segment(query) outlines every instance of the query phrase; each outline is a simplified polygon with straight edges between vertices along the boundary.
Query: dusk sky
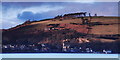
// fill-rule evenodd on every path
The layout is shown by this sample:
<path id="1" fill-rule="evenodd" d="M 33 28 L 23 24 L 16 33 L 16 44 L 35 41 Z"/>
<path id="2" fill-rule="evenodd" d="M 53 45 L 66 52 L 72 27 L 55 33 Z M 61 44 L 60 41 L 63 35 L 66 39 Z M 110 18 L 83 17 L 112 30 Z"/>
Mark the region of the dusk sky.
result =
<path id="1" fill-rule="evenodd" d="M 22 3 L 18 2 L 3 2 L 2 4 L 2 8 L 0 10 L 2 10 L 2 17 L 1 19 L 3 20 L 0 20 L 2 24 L 2 28 L 7 29 L 23 23 L 25 21 L 29 19 L 32 20 L 39 20 L 43 19 L 52 18 L 58 15 L 61 15 L 69 13 L 84 12 L 91 13 L 91 15 L 97 14 L 99 16 L 118 16 L 118 3 L 116 2 L 111 2 L 107 3 L 107 2 L 98 3 L 92 2 L 88 3 L 74 2 L 20 2 Z"/>

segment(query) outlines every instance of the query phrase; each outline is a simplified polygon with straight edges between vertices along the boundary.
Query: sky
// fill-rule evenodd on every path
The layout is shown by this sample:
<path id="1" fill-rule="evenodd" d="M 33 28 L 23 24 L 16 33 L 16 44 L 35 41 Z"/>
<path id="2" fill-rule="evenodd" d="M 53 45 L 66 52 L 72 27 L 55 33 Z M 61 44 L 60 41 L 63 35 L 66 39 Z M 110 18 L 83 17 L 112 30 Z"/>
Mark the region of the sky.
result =
<path id="1" fill-rule="evenodd" d="M 21 24 L 27 20 L 29 20 L 30 18 L 31 21 L 36 20 L 40 20 L 44 19 L 53 18 L 58 15 L 68 14 L 69 13 L 84 12 L 91 13 L 91 15 L 97 14 L 99 16 L 118 16 L 118 3 L 116 2 L 4 2 L 0 5 L 2 5 L 2 8 L 0 8 L 0 14 L 2 14 L 2 17 L 0 17 L 0 23 L 2 23 L 2 27 L 0 27 L 0 29 L 7 29 L 15 26 Z"/>

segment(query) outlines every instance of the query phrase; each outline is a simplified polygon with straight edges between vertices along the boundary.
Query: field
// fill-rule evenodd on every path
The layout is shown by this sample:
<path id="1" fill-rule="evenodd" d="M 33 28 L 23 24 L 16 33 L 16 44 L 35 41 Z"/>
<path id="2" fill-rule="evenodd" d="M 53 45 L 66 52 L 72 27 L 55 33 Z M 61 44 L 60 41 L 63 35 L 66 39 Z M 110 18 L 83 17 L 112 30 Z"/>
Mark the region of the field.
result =
<path id="1" fill-rule="evenodd" d="M 101 34 L 106 35 L 119 34 L 118 31 L 118 26 L 120 23 L 118 21 L 118 17 L 106 17 L 100 16 L 102 17 L 93 17 L 91 21 L 93 23 L 97 23 L 95 22 L 100 23 L 102 23 L 102 25 L 95 25 L 90 28 L 92 28 L 89 34 L 96 34 L 103 35 Z M 58 20 L 54 21 L 50 20 L 45 21 L 35 22 L 31 23 L 31 25 L 38 24 L 47 24 L 45 25 L 52 24 L 67 24 L 74 23 L 83 24 L 81 22 L 81 18 L 76 18 L 74 19 L 68 19 L 60 21 Z M 88 18 L 88 17 L 87 16 L 87 18 Z"/>

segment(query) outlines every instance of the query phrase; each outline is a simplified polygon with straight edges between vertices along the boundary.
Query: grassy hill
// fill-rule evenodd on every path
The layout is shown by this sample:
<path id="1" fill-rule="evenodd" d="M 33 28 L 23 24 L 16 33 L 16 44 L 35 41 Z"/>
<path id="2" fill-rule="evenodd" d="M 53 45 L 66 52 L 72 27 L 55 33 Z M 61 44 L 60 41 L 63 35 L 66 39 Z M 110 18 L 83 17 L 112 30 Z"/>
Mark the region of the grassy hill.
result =
<path id="1" fill-rule="evenodd" d="M 118 31 L 118 26 L 120 23 L 118 21 L 118 17 L 104 17 L 100 16 L 102 17 L 93 17 L 91 22 L 94 24 L 98 24 L 97 23 L 100 25 L 96 25 L 92 26 L 91 32 L 88 34 L 97 34 L 104 35 L 115 34 L 119 34 Z M 40 21 L 31 23 L 30 25 L 41 24 L 47 24 L 45 25 L 52 24 L 68 24 L 72 23 L 83 24 L 81 22 L 81 18 L 75 18 L 73 19 L 67 19 L 62 21 L 58 20 L 54 21 L 50 20 L 44 21 Z M 101 28 L 102 28 L 102 29 L 101 30 Z"/>
<path id="2" fill-rule="evenodd" d="M 66 19 L 61 21 L 59 19 L 55 19 L 55 21 L 53 21 L 53 19 L 46 20 L 40 21 L 31 22 L 26 24 L 19 25 L 15 27 L 9 29 L 5 31 L 3 31 L 3 37 L 7 35 L 8 36 L 13 33 L 16 35 L 17 32 L 18 36 L 20 34 L 19 38 L 20 37 L 23 35 L 28 34 L 26 35 L 33 34 L 39 34 L 39 32 L 44 31 L 50 32 L 51 31 L 58 31 L 62 29 L 70 29 L 72 32 L 72 30 L 77 32 L 78 33 L 82 33 L 90 35 L 88 34 L 90 34 L 98 36 L 96 35 L 103 35 L 101 36 L 106 35 L 104 36 L 108 35 L 112 36 L 113 35 L 119 35 L 118 30 L 118 26 L 120 23 L 118 21 L 118 17 L 106 17 L 100 16 L 102 17 L 93 17 L 91 21 L 91 26 L 89 30 L 87 28 L 89 27 L 86 25 L 82 25 L 81 20 L 81 18 Z M 53 25 L 58 24 L 60 25 L 56 27 L 52 27 L 53 28 L 57 30 L 49 30 L 51 27 L 47 26 L 51 24 L 55 24 Z M 90 19 L 87 17 L 86 17 L 86 18 Z M 13 37 L 12 35 L 11 37 Z"/>
<path id="3" fill-rule="evenodd" d="M 118 48 L 116 43 L 118 43 L 120 38 L 119 37 L 120 35 L 118 30 L 118 26 L 120 23 L 118 22 L 118 18 L 120 18 L 120 17 L 104 17 L 102 16 L 98 17 L 92 17 L 92 19 L 90 25 L 82 24 L 81 18 L 75 18 L 59 20 L 60 19 L 51 19 L 36 21 L 27 21 L 24 23 L 15 27 L 8 29 L 2 31 L 2 41 L 3 45 L 12 44 L 23 44 L 27 45 L 32 44 L 39 44 L 46 43 L 59 48 L 60 47 L 62 47 L 63 41 L 66 40 L 71 44 L 71 46 L 80 46 L 84 47 L 82 48 L 87 47 L 85 48 L 90 47 L 95 50 L 108 49 L 112 50 L 116 52 L 116 48 Z M 85 17 L 88 18 L 89 20 L 89 17 Z"/>

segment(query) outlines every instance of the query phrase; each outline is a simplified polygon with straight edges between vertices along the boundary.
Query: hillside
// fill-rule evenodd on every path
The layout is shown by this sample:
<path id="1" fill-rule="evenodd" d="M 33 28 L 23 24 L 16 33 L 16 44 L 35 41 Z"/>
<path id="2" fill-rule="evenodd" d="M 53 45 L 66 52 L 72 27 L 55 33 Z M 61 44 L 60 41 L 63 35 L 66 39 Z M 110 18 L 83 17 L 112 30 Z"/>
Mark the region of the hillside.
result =
<path id="1" fill-rule="evenodd" d="M 91 47 L 91 48 L 96 49 L 96 48 L 97 47 L 103 46 L 107 48 L 110 49 L 114 50 L 113 48 L 118 48 L 117 47 L 115 44 L 120 38 L 119 39 L 120 34 L 118 32 L 118 26 L 120 23 L 118 21 L 118 17 L 109 17 L 99 16 L 97 17 L 92 17 L 92 19 L 90 25 L 84 24 L 82 24 L 82 22 L 81 18 L 61 19 L 63 20 L 57 19 L 49 19 L 41 21 L 27 21 L 24 23 L 15 27 L 5 30 L 3 30 L 3 40 L 2 40 L 4 45 L 9 44 L 37 44 L 48 43 L 55 46 L 62 46 L 63 41 L 67 39 L 69 40 L 66 40 L 71 42 L 69 43 L 74 45 L 74 43 L 79 45 L 80 44 L 84 44 L 82 45 L 86 46 L 88 45 L 83 45 L 89 43 Z M 94 48 L 93 45 L 96 44 L 96 46 Z M 108 45 L 107 44 L 111 44 L 111 46 Z M 103 45 L 105 44 L 107 45 L 106 46 Z M 89 17 L 85 17 L 88 18 L 89 20 Z M 81 40 L 82 39 L 84 40 Z M 97 44 L 98 43 L 100 44 Z M 116 51 L 116 49 L 115 50 Z"/>

